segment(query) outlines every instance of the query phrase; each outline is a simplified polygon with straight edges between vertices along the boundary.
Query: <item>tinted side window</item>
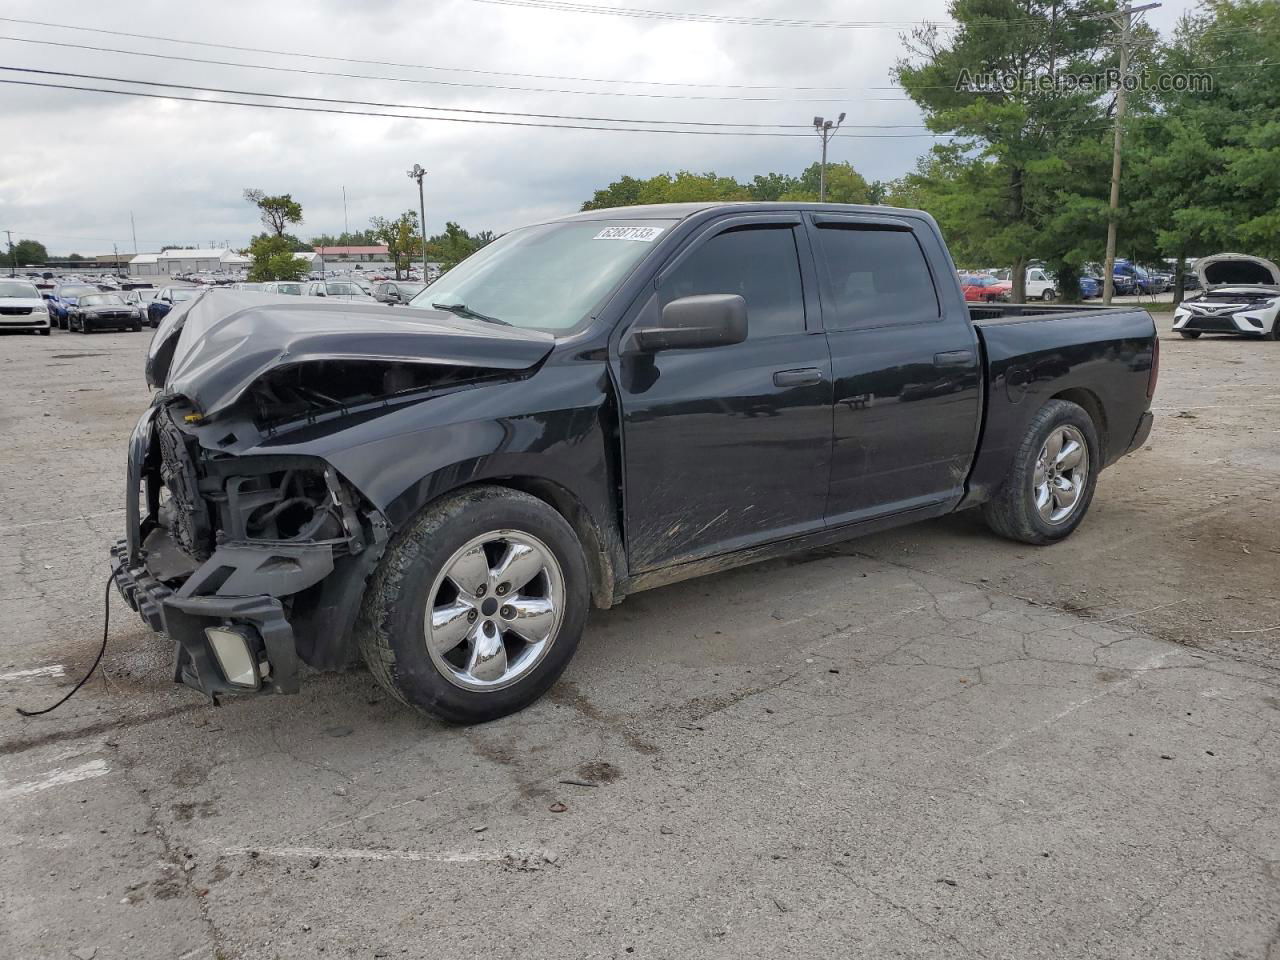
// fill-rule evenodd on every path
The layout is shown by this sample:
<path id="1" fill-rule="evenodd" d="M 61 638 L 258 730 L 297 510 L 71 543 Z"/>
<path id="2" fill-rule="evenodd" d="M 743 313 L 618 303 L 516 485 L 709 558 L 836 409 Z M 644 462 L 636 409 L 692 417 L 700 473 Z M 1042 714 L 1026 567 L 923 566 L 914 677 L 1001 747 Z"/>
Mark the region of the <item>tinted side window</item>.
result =
<path id="1" fill-rule="evenodd" d="M 910 231 L 821 224 L 818 230 L 818 258 L 826 273 L 831 303 L 824 303 L 824 322 L 827 329 L 834 330 L 912 323 L 937 319 L 940 313 L 936 290 L 919 243 Z"/>
<path id="2" fill-rule="evenodd" d="M 706 294 L 739 294 L 746 300 L 749 338 L 756 338 L 804 332 L 805 322 L 802 286 L 793 227 L 783 226 L 738 229 L 719 234 L 706 241 L 676 268 L 663 282 L 661 296 L 663 304 L 682 297 Z"/>

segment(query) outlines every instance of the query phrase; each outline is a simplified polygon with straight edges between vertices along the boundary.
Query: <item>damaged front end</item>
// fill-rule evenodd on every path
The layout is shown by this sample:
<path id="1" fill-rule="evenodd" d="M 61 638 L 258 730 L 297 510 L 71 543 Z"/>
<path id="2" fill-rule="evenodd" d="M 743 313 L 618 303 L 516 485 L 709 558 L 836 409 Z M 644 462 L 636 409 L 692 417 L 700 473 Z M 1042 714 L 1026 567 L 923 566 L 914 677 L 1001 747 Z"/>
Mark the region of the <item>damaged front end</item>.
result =
<path id="1" fill-rule="evenodd" d="M 298 299 L 212 290 L 166 316 L 151 345 L 146 368 L 148 383 L 160 392 L 131 435 L 128 461 L 126 537 L 111 550 L 112 575 L 124 597 L 152 628 L 176 641 L 175 679 L 213 697 L 231 690 L 297 691 L 302 662 L 321 670 L 342 669 L 358 658 L 353 631 L 366 584 L 392 532 L 385 500 L 376 502 L 334 466 L 329 453 L 361 466 L 366 487 L 374 476 L 357 454 L 381 419 L 458 390 L 529 376 L 554 343 L 547 334 L 503 329 L 433 311 L 397 310 L 381 306 L 293 303 Z M 322 454 L 306 443 L 320 434 L 331 438 Z"/>
<path id="2" fill-rule="evenodd" d="M 348 667 L 354 655 L 351 634 L 366 579 L 376 565 L 391 530 L 384 517 L 321 459 L 296 456 L 232 456 L 203 447 L 197 436 L 198 418 L 182 400 L 158 401 L 138 423 L 130 444 L 127 536 L 111 549 L 112 574 L 124 598 L 155 629 L 176 641 L 175 679 L 213 697 L 226 691 L 267 689 L 287 694 L 298 690 L 300 661 L 322 670 Z"/>

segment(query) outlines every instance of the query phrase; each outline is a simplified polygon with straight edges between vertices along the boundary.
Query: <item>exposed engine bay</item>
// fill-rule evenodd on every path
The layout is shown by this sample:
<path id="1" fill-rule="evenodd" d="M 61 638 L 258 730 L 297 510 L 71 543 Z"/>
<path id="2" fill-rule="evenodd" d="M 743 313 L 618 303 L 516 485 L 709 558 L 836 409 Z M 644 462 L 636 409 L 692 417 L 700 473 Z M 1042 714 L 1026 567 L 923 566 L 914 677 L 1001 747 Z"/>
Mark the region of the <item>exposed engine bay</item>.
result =
<path id="1" fill-rule="evenodd" d="M 402 397 L 423 391 L 500 378 L 510 372 L 462 366 L 377 360 L 323 360 L 275 368 L 255 381 L 247 392 L 256 424 L 262 428 L 331 411 L 344 411 L 367 403 Z"/>

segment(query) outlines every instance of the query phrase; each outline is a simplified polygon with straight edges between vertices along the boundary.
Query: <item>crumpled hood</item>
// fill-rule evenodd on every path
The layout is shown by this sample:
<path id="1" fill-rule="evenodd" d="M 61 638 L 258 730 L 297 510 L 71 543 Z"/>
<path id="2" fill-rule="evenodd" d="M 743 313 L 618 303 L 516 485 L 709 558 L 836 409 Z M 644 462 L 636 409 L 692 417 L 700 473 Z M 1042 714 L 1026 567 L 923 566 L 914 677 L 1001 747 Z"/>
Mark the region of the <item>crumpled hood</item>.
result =
<path id="1" fill-rule="evenodd" d="M 1195 265 L 1196 274 L 1205 288 L 1229 286 L 1250 286 L 1259 285 L 1280 287 L 1280 268 L 1272 261 L 1254 256 L 1235 253 L 1224 253 L 1198 259 Z"/>
<path id="2" fill-rule="evenodd" d="M 254 292 L 211 289 L 172 310 L 155 334 L 147 362 L 148 384 L 163 388 L 165 395 L 183 396 L 207 417 L 234 403 L 245 390 L 267 372 L 287 366 L 327 360 L 367 360 L 523 371 L 539 362 L 551 351 L 555 340 L 550 334 L 460 318 L 442 311 L 395 308 L 375 303 L 328 303 L 325 299 L 285 297 Z"/>

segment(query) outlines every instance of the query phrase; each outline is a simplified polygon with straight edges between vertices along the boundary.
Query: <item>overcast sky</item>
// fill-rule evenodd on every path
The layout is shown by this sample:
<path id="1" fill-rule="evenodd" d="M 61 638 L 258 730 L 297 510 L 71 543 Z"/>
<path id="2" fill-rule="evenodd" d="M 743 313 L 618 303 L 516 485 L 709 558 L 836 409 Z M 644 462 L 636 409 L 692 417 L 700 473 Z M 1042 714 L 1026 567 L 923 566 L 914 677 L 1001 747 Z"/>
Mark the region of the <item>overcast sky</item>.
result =
<path id="1" fill-rule="evenodd" d="M 742 16 L 850 20 L 888 24 L 875 30 L 655 21 L 462 0 L 305 0 L 99 3 L 56 0 L 4 0 L 0 13 L 0 65 L 265 93 L 488 110 L 646 120 L 808 125 L 815 114 L 849 113 L 846 130 L 832 143 L 830 160 L 850 162 L 869 179 L 891 179 L 908 171 L 933 140 L 924 136 L 918 109 L 890 86 L 890 69 L 900 53 L 899 33 L 912 21 L 945 20 L 945 0 L 634 0 L 635 7 Z M 798 173 L 819 156 L 817 137 L 692 136 L 546 129 L 265 110 L 0 84 L 0 111 L 7 134 L 0 152 L 0 228 L 44 242 L 52 254 L 132 252 L 131 211 L 141 252 L 169 243 L 244 246 L 260 225 L 241 195 L 245 186 L 292 194 L 304 206 L 303 238 L 344 229 L 343 186 L 351 228 L 364 228 L 372 215 L 393 216 L 417 204 L 416 188 L 404 172 L 416 162 L 427 168 L 427 226 L 432 233 L 454 219 L 470 230 L 500 230 L 575 210 L 596 190 L 624 173 L 643 178 L 667 170 L 709 171 L 746 179 L 759 172 Z M 124 89 L 121 83 L 5 72 L 0 78 Z M 1164 31 L 1191 2 L 1171 0 L 1150 21 Z M 240 64 L 227 66 L 102 51 L 103 47 Z M 239 51 L 200 44 L 264 48 L 278 53 Z M 383 79 L 340 77 L 331 73 L 374 75 Z M 150 89 L 203 98 L 212 94 Z M 538 79 L 513 74 L 586 79 Z"/>

